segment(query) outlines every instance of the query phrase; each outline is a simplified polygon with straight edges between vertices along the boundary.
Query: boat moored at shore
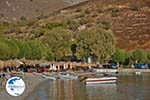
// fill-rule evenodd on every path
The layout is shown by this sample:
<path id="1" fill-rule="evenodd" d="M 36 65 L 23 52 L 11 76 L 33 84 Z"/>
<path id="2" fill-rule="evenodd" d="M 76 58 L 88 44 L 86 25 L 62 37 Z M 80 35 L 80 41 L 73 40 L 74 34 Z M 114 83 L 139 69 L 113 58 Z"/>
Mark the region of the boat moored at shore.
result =
<path id="1" fill-rule="evenodd" d="M 86 84 L 109 84 L 116 83 L 117 79 L 117 77 L 102 77 L 98 78 L 88 78 L 85 80 Z"/>
<path id="2" fill-rule="evenodd" d="M 70 79 L 75 80 L 73 79 L 78 79 L 78 76 L 73 73 L 69 72 L 64 72 L 66 73 L 60 73 L 58 74 L 61 80 L 62 79 Z"/>

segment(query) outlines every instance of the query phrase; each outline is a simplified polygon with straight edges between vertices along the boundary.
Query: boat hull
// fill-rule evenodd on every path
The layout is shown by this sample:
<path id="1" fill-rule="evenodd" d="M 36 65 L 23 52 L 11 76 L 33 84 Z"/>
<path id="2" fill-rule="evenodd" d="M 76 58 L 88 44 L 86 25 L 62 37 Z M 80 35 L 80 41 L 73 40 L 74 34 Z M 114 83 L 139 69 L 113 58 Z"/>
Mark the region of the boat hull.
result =
<path id="1" fill-rule="evenodd" d="M 51 79 L 52 80 L 56 80 L 56 78 L 52 76 L 50 76 L 42 75 L 42 78 Z"/>
<path id="2" fill-rule="evenodd" d="M 86 79 L 86 84 L 111 84 L 116 83 L 117 79 L 117 77 L 105 77 L 101 78 L 90 78 Z"/>
<path id="3" fill-rule="evenodd" d="M 65 73 L 64 75 L 61 73 L 59 73 L 60 80 L 61 79 L 68 79 L 77 80 L 78 78 L 79 77 L 71 73 Z"/>

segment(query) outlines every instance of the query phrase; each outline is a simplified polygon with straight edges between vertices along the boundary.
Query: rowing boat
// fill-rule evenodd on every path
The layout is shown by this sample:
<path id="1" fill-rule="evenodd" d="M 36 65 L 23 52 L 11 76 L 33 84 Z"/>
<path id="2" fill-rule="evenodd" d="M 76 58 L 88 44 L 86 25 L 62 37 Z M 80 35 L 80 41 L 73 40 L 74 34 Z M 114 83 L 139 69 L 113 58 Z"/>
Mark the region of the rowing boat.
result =
<path id="1" fill-rule="evenodd" d="M 101 77 L 99 78 L 88 78 L 84 81 L 86 81 L 86 84 L 105 84 L 116 83 L 117 79 L 117 77 Z"/>

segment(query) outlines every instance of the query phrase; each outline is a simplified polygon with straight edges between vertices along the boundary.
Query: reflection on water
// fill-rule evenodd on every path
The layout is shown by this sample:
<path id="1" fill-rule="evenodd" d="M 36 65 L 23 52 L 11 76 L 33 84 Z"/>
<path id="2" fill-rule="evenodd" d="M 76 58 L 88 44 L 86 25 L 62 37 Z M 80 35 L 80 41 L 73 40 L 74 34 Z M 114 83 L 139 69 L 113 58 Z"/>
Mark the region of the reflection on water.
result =
<path id="1" fill-rule="evenodd" d="M 117 93 L 121 99 L 124 98 L 126 98 L 126 100 L 150 100 L 150 76 L 148 75 L 142 75 L 140 76 L 130 76 L 126 77 L 126 76 L 119 77 L 119 81 L 118 83 L 120 84 L 117 84 Z"/>
<path id="2" fill-rule="evenodd" d="M 25 100 L 150 100 L 150 76 L 148 75 L 140 76 L 136 76 L 132 75 L 134 76 L 120 76 L 119 75 L 117 84 L 92 84 L 86 85 L 78 81 L 73 80 L 66 80 L 48 81 L 44 83 L 43 83 L 37 88 L 36 88 L 34 92 L 29 95 Z"/>
<path id="3" fill-rule="evenodd" d="M 91 100 L 110 100 L 110 98 L 113 98 L 115 100 L 117 99 L 116 94 L 117 96 L 116 88 L 116 84 L 89 84 L 86 86 L 86 90 L 88 94 L 88 99 Z"/>

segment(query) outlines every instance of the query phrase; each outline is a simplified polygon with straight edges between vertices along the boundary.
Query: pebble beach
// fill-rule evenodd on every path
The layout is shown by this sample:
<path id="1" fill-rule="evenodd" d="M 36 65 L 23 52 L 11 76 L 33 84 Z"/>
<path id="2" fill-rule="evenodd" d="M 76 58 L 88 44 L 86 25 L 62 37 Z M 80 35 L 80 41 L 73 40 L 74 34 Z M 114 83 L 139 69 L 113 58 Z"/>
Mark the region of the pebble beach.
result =
<path id="1" fill-rule="evenodd" d="M 33 91 L 34 91 L 35 88 L 41 83 L 47 80 L 48 79 L 44 79 L 40 76 L 34 75 L 31 73 L 25 73 L 24 76 L 23 80 L 24 80 L 26 87 L 24 92 L 21 96 L 15 97 L 12 96 L 8 94 L 5 88 L 5 86 L 0 86 L 4 89 L 1 90 L 0 96 L 0 100 L 25 100 L 26 97 Z"/>

